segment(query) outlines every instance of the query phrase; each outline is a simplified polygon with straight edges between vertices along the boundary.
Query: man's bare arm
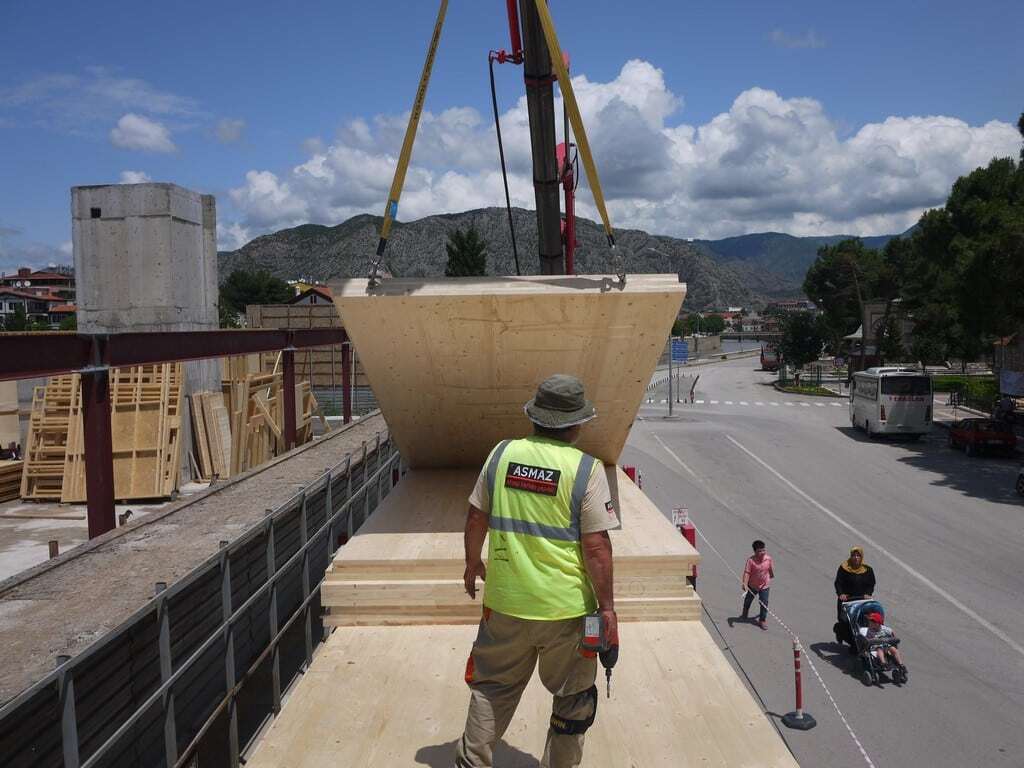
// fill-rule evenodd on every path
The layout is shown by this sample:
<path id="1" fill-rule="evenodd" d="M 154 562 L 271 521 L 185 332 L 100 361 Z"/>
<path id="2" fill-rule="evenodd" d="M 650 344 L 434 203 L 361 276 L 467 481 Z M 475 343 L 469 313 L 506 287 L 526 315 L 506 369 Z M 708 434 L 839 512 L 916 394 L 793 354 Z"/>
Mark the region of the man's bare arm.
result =
<path id="1" fill-rule="evenodd" d="M 468 509 L 464 534 L 465 560 L 464 583 L 466 592 L 474 599 L 476 594 L 476 579 L 478 575 L 482 581 L 486 579 L 486 570 L 481 557 L 482 549 L 487 533 L 489 525 L 488 515 L 471 504 Z"/>
<path id="2" fill-rule="evenodd" d="M 598 601 L 599 609 L 606 624 L 607 637 L 611 644 L 618 644 L 617 619 L 615 612 L 613 577 L 613 564 L 611 540 L 607 531 L 588 534 L 583 534 L 581 543 L 585 566 Z"/>

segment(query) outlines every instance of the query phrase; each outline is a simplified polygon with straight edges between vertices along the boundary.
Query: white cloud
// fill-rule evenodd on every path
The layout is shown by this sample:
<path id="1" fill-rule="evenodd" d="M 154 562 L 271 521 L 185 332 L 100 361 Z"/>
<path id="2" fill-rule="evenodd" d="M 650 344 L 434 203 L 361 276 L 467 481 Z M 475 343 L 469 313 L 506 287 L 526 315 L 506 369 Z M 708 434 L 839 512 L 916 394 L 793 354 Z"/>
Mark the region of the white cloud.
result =
<path id="1" fill-rule="evenodd" d="M 137 184 L 150 182 L 152 180 L 150 176 L 143 171 L 125 170 L 120 173 L 119 183 L 124 184 Z"/>
<path id="2" fill-rule="evenodd" d="M 770 35 L 770 39 L 776 46 L 785 48 L 796 49 L 804 48 L 815 49 L 825 48 L 826 44 L 825 40 L 818 35 L 814 29 L 808 29 L 804 34 L 790 35 L 780 28 L 775 28 Z"/>
<path id="3" fill-rule="evenodd" d="M 167 153 L 176 151 L 169 129 L 161 123 L 134 113 L 129 113 L 122 116 L 115 127 L 110 131 L 109 138 L 113 145 L 124 149 Z"/>
<path id="4" fill-rule="evenodd" d="M 64 249 L 64 244 L 58 247 L 38 242 L 21 242 L 22 231 L 17 228 L 0 225 L 0 274 L 15 274 L 19 267 L 43 268 L 52 264 L 69 264 L 71 260 L 70 242 L 68 250 Z"/>
<path id="5" fill-rule="evenodd" d="M 224 143 L 232 143 L 240 139 L 246 124 L 244 120 L 223 118 L 217 122 L 215 129 L 215 134 L 218 140 Z"/>
<path id="6" fill-rule="evenodd" d="M 62 254 L 69 257 L 73 255 L 73 243 L 69 240 L 61 243 L 58 247 L 58 251 Z"/>
<path id="7" fill-rule="evenodd" d="M 317 136 L 313 136 L 304 140 L 301 145 L 304 152 L 311 155 L 322 154 L 326 151 L 326 146 L 323 140 Z"/>
<path id="8" fill-rule="evenodd" d="M 1021 140 L 1015 126 L 996 120 L 976 127 L 946 116 L 896 116 L 864 126 L 847 138 L 819 101 L 809 98 L 787 98 L 771 90 L 751 88 L 738 95 L 729 110 L 698 126 L 672 120 L 683 100 L 667 88 L 662 72 L 646 61 L 627 61 L 616 78 L 603 84 L 578 74 L 573 81 L 615 227 L 638 227 L 653 233 L 693 237 L 718 237 L 773 229 L 794 234 L 881 234 L 901 231 L 914 223 L 924 209 L 943 204 L 954 179 L 996 156 L 1018 155 Z M 348 122 L 331 145 L 307 141 L 308 160 L 284 172 L 253 169 L 231 194 L 247 236 L 309 221 L 332 224 L 361 212 L 381 213 L 397 160 L 408 115 L 382 115 Z M 439 113 L 423 113 L 398 215 L 406 221 L 431 214 L 504 204 L 493 124 L 471 107 L 454 107 Z M 501 116 L 513 205 L 534 207 L 526 98 L 521 98 Z M 578 200 L 579 214 L 594 219 L 596 212 L 584 179 Z"/>
<path id="9" fill-rule="evenodd" d="M 217 224 L 217 244 L 218 250 L 234 250 L 239 248 L 249 242 L 252 238 L 246 228 L 237 223 L 232 223 L 226 224 L 219 222 Z"/>

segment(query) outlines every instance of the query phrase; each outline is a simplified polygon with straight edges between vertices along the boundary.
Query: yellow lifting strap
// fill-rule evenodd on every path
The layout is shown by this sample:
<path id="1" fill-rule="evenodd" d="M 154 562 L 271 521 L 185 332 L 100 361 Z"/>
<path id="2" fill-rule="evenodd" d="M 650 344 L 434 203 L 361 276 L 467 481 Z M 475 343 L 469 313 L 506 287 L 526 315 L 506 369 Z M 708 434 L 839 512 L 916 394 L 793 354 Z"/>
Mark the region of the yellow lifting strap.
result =
<path id="1" fill-rule="evenodd" d="M 384 214 L 376 256 L 371 262 L 370 287 L 375 285 L 379 276 L 379 268 L 393 222 L 397 214 L 399 200 L 401 195 L 424 102 L 447 10 L 448 0 L 441 0 L 435 25 L 412 108 L 399 159 L 395 172 Z"/>
<path id="2" fill-rule="evenodd" d="M 548 48 L 552 64 L 557 76 L 563 99 L 565 103 L 589 184 L 602 221 L 609 244 L 614 248 L 614 237 L 606 208 L 602 189 L 585 130 L 551 16 L 547 4 L 547 0 L 535 0 L 536 5 Z M 623 277 L 621 268 L 619 276 Z"/>

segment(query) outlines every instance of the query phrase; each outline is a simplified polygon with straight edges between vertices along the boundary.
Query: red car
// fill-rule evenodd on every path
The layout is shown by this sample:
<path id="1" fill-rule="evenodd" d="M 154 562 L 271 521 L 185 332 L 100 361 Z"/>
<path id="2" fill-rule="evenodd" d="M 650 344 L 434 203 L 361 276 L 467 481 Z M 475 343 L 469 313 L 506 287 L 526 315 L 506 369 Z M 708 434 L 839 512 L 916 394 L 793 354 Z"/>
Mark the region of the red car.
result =
<path id="1" fill-rule="evenodd" d="M 968 456 L 973 456 L 984 452 L 995 451 L 1003 453 L 1012 453 L 1016 446 L 1017 439 L 1011 425 L 995 420 L 983 418 L 969 418 L 955 422 L 949 433 L 949 446 L 955 448 L 963 447 Z"/>

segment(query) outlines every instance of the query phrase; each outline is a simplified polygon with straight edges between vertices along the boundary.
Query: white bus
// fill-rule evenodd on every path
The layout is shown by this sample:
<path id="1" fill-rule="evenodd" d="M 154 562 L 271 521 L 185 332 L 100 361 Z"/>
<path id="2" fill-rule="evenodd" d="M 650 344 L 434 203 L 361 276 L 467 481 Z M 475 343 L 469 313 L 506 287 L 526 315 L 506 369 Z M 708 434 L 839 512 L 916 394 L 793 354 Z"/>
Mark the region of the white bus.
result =
<path id="1" fill-rule="evenodd" d="M 850 420 L 854 427 L 863 429 L 871 437 L 882 434 L 902 434 L 917 438 L 931 430 L 933 397 L 930 376 L 915 368 L 897 367 L 874 367 L 854 374 L 850 392 Z"/>

